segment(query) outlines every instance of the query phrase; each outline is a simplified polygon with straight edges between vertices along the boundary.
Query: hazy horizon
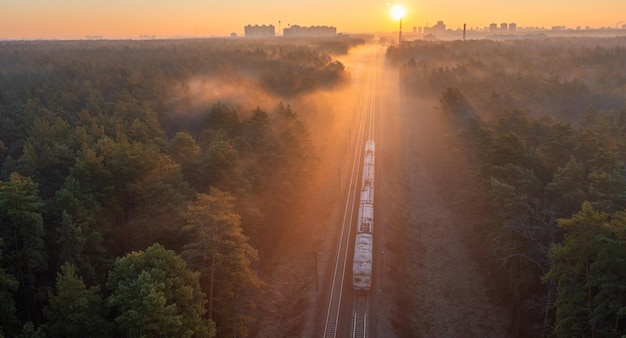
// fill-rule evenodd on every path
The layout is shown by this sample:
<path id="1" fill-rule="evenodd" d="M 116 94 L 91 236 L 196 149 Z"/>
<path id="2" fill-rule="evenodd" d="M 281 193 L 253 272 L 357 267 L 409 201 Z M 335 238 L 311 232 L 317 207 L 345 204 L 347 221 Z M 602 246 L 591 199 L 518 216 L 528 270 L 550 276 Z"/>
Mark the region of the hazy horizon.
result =
<path id="1" fill-rule="evenodd" d="M 227 36 L 233 33 L 243 36 L 243 27 L 249 24 L 274 25 L 278 35 L 281 28 L 296 24 L 304 26 L 319 25 L 336 26 L 338 32 L 348 33 L 388 32 L 397 30 L 398 23 L 389 14 L 390 6 L 402 4 L 407 9 L 403 25 L 407 31 L 414 27 L 432 26 L 438 21 L 444 21 L 449 28 L 455 29 L 467 24 L 468 28 L 485 27 L 492 23 L 515 23 L 520 27 L 540 27 L 565 26 L 569 28 L 584 27 L 599 28 L 603 27 L 620 28 L 626 21 L 626 3 L 622 0 L 599 0 L 590 5 L 585 1 L 551 1 L 548 5 L 539 0 L 529 0 L 512 4 L 491 0 L 478 0 L 473 2 L 471 7 L 459 0 L 444 0 L 436 2 L 405 1 L 401 2 L 368 0 L 364 1 L 349 0 L 340 2 L 326 0 L 301 2 L 293 2 L 281 0 L 255 1 L 246 0 L 222 1 L 211 1 L 189 0 L 182 3 L 171 0 L 143 1 L 137 0 L 123 1 L 117 0 L 90 2 L 71 0 L 58 0 L 53 2 L 44 0 L 4 0 L 0 14 L 0 39 L 81 39 L 87 36 L 102 36 L 108 38 L 134 38 L 144 34 L 162 37 L 182 36 L 191 37 Z"/>

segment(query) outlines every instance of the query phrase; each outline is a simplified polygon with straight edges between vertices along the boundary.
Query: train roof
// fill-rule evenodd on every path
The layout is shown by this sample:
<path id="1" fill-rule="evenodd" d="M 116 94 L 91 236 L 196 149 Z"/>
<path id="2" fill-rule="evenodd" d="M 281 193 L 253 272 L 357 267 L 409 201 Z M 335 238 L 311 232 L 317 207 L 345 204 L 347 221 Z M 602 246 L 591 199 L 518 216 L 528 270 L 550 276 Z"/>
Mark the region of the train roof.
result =
<path id="1" fill-rule="evenodd" d="M 357 234 L 356 239 L 354 253 L 355 251 L 353 266 L 353 273 L 356 274 L 370 273 L 372 268 L 372 234 L 361 233 Z"/>

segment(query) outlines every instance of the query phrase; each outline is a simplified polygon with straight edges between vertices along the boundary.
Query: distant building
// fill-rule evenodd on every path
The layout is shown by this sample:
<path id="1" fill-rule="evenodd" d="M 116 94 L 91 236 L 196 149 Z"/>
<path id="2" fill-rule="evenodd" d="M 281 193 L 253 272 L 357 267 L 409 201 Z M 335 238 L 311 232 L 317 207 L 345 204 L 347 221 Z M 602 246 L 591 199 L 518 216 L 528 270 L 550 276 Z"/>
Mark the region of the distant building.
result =
<path id="1" fill-rule="evenodd" d="M 508 27 L 509 32 L 515 32 L 517 29 L 516 23 L 510 23 Z"/>
<path id="2" fill-rule="evenodd" d="M 500 26 L 500 31 L 503 32 L 507 32 L 508 30 L 508 24 L 506 23 L 501 23 Z"/>
<path id="3" fill-rule="evenodd" d="M 328 26 L 315 26 L 305 27 L 297 25 L 293 25 L 289 27 L 282 30 L 285 37 L 309 37 L 332 36 L 337 36 L 337 31 L 336 27 Z"/>
<path id="4" fill-rule="evenodd" d="M 260 38 L 275 37 L 275 27 L 272 25 L 261 25 L 263 26 L 256 25 L 252 26 L 248 25 L 244 27 L 245 37 L 250 38 Z"/>
<path id="5" fill-rule="evenodd" d="M 496 23 L 491 23 L 489 27 L 489 32 L 498 32 L 498 27 Z"/>
<path id="6" fill-rule="evenodd" d="M 445 33 L 446 29 L 446 26 L 444 22 L 442 21 L 438 21 L 434 26 L 430 27 L 424 27 L 424 33 L 427 34 L 427 33 L 434 34 L 438 34 Z"/>

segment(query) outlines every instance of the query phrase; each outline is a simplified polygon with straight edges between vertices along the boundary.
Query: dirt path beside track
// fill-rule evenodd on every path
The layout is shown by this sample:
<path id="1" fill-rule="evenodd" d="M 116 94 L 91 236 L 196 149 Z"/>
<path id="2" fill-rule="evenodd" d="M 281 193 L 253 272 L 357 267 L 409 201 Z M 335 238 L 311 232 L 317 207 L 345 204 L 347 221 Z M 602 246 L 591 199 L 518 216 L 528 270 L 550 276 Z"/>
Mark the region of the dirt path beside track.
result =
<path id="1" fill-rule="evenodd" d="M 387 87 L 391 93 L 397 93 L 386 98 L 379 125 L 380 141 L 377 145 L 377 164 L 382 171 L 380 176 L 381 186 L 377 199 L 380 207 L 377 211 L 385 227 L 383 294 L 380 298 L 380 306 L 388 316 L 379 316 L 377 337 L 403 337 L 409 335 L 415 337 L 506 337 L 507 319 L 503 309 L 491 303 L 488 296 L 488 277 L 481 271 L 473 247 L 472 225 L 464 220 L 464 215 L 454 211 L 452 203 L 444 197 L 443 190 L 451 187 L 458 178 L 453 177 L 455 170 L 449 166 L 464 166 L 463 160 L 449 158 L 450 154 L 445 144 L 445 135 L 450 132 L 440 124 L 436 100 L 417 99 L 406 95 L 402 96 L 397 86 L 398 71 L 387 70 Z"/>

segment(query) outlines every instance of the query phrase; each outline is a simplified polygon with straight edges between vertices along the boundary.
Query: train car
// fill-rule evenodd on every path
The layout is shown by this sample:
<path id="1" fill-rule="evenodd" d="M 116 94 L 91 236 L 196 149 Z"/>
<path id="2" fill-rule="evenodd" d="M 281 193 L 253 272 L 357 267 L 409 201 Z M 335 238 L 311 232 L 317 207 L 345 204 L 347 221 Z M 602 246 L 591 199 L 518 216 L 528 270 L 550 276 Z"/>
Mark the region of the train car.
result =
<path id="1" fill-rule="evenodd" d="M 375 163 L 375 141 L 371 140 L 367 140 L 365 146 L 365 153 L 366 151 L 365 158 L 365 162 L 374 165 Z"/>
<path id="2" fill-rule="evenodd" d="M 373 187 L 373 183 L 375 178 L 375 172 L 374 168 L 375 162 L 375 145 L 374 141 L 366 141 L 364 162 L 363 167 L 362 185 L 364 186 L 369 185 Z"/>
<path id="3" fill-rule="evenodd" d="M 372 252 L 373 238 L 371 233 L 357 233 L 354 250 L 353 271 L 353 288 L 356 290 L 362 290 L 367 291 L 371 288 L 372 266 Z"/>
<path id="4" fill-rule="evenodd" d="M 373 204 L 368 202 L 361 202 L 359 208 L 357 223 L 357 233 L 373 233 L 373 221 L 374 215 Z"/>
<path id="5" fill-rule="evenodd" d="M 373 186 L 368 185 L 362 187 L 360 197 L 360 203 L 369 203 L 373 204 L 374 200 L 374 190 Z"/>

